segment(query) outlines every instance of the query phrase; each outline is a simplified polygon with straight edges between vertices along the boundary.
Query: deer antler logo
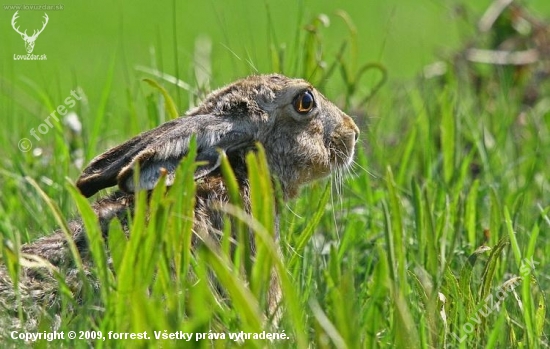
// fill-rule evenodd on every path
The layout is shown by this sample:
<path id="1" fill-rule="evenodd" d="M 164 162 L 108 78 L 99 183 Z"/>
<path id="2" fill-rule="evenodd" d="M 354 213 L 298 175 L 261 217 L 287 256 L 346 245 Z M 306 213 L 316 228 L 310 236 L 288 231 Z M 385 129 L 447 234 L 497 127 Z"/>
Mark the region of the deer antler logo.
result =
<path id="1" fill-rule="evenodd" d="M 28 54 L 32 53 L 34 48 L 35 42 L 39 34 L 43 31 L 47 24 L 49 20 L 49 16 L 45 13 L 43 18 L 45 19 L 45 22 L 43 22 L 43 27 L 39 30 L 34 30 L 32 35 L 28 36 L 25 29 L 25 32 L 21 32 L 17 26 L 16 28 L 16 21 L 18 17 L 18 11 L 16 11 L 12 18 L 12 19 L 11 23 L 14 30 L 21 35 L 21 36 L 25 42 L 25 47 Z"/>

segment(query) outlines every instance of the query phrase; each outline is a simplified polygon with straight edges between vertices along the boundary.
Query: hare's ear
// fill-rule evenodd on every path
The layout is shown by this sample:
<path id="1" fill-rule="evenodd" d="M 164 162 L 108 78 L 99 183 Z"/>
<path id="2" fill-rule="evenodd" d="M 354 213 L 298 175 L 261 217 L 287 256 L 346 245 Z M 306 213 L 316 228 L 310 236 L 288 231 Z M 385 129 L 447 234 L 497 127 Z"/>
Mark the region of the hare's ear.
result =
<path id="1" fill-rule="evenodd" d="M 173 184 L 176 169 L 182 158 L 188 153 L 190 138 L 194 133 L 197 138 L 197 155 L 196 160 L 204 163 L 195 171 L 195 178 L 199 178 L 207 175 L 219 166 L 221 157 L 219 151 L 229 153 L 254 145 L 254 139 L 251 133 L 242 128 L 238 130 L 228 121 L 212 115 L 198 115 L 176 119 L 139 135 L 125 143 L 114 148 L 95 158 L 83 172 L 77 182 L 77 186 L 85 197 L 93 196 L 99 190 L 116 185 L 126 192 L 133 192 L 137 189 L 150 190 L 154 188 L 160 177 L 162 171 L 167 171 L 166 185 Z M 135 184 L 134 173 L 135 167 L 139 166 L 139 181 Z"/>

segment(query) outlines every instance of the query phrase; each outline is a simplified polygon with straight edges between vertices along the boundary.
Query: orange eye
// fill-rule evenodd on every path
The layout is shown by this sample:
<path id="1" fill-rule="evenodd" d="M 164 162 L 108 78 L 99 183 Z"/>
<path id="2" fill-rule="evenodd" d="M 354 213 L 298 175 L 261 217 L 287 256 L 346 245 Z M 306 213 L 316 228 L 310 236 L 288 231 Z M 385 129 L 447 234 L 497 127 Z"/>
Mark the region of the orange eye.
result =
<path id="1" fill-rule="evenodd" d="M 306 91 L 297 95 L 293 102 L 294 109 L 299 113 L 301 114 L 305 114 L 311 111 L 315 105 L 315 103 L 313 95 L 310 91 Z"/>

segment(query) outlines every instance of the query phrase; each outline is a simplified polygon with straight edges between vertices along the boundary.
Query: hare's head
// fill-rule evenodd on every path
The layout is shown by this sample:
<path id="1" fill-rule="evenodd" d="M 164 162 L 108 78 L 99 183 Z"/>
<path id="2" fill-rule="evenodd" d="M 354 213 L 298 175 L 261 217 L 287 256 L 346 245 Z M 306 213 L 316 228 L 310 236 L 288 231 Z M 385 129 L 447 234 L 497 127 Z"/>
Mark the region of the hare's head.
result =
<path id="1" fill-rule="evenodd" d="M 307 82 L 299 79 L 291 79 L 281 75 L 259 75 L 246 78 L 211 93 L 200 106 L 189 111 L 187 115 L 164 124 L 155 129 L 143 133 L 95 158 L 84 171 L 77 184 L 84 195 L 90 196 L 103 188 L 118 184 L 123 191 L 132 192 L 135 188 L 152 189 L 158 180 L 163 169 L 168 172 L 168 185 L 172 181 L 175 170 L 180 160 L 187 154 L 190 137 L 195 134 L 197 138 L 198 152 L 197 159 L 207 161 L 208 165 L 200 167 L 195 174 L 197 178 L 206 176 L 217 170 L 219 165 L 219 150 L 224 151 L 232 161 L 244 161 L 244 153 L 254 148 L 256 141 L 264 146 L 271 172 L 281 183 L 284 192 L 287 197 L 294 196 L 301 185 L 325 176 L 338 169 L 344 168 L 351 163 L 359 131 L 353 120 L 329 101 Z M 133 179 L 133 170 L 138 163 L 140 167 L 140 179 L 136 186 Z"/>

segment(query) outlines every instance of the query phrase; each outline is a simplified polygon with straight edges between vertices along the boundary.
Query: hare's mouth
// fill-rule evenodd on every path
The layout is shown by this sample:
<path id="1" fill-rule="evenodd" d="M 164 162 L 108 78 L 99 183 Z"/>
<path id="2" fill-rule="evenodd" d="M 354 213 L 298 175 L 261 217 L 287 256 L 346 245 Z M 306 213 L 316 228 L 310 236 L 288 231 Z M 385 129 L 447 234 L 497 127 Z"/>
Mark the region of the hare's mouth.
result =
<path id="1" fill-rule="evenodd" d="M 352 118 L 344 114 L 342 117 L 342 123 L 340 127 L 336 129 L 331 138 L 329 146 L 328 146 L 330 154 L 330 161 L 332 170 L 339 170 L 347 168 L 352 164 L 355 150 L 355 146 L 359 136 L 359 130 L 353 121 Z"/>
<path id="2" fill-rule="evenodd" d="M 339 137 L 333 140 L 329 146 L 331 167 L 335 170 L 349 167 L 352 164 L 354 155 L 355 149 L 356 138 L 354 133 L 351 133 L 345 137 Z"/>

